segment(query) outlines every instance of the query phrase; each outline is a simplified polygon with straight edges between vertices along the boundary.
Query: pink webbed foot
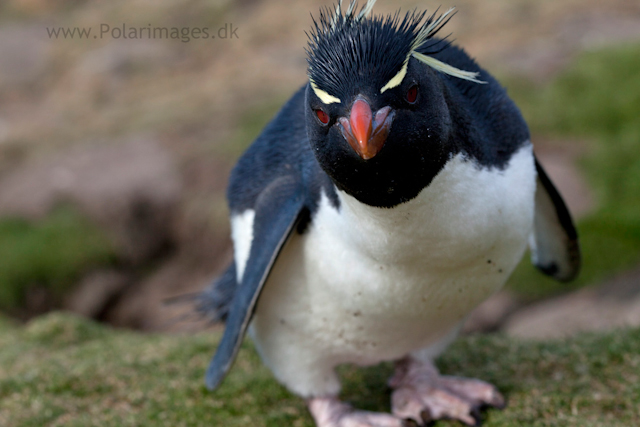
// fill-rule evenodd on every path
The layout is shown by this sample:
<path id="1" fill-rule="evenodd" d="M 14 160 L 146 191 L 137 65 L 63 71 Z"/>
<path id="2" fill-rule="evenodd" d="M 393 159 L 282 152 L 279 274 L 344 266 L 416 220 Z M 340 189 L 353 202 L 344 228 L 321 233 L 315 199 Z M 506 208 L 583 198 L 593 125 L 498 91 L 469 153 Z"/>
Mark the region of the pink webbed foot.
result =
<path id="1" fill-rule="evenodd" d="M 310 411 L 316 423 L 317 427 L 407 427 L 412 425 L 413 423 L 394 416 L 389 414 L 357 410 L 345 403 L 341 402 L 336 398 L 312 398 L 307 403 Z"/>
<path id="2" fill-rule="evenodd" d="M 392 396 L 392 413 L 399 418 L 413 420 L 420 424 L 443 418 L 455 419 L 469 425 L 477 425 L 481 424 L 480 409 L 486 406 L 502 408 L 506 405 L 503 397 L 493 385 L 480 380 L 440 375 L 437 369 L 432 363 L 421 362 L 411 358 L 407 358 L 397 363 L 395 374 L 388 383 L 394 390 Z"/>

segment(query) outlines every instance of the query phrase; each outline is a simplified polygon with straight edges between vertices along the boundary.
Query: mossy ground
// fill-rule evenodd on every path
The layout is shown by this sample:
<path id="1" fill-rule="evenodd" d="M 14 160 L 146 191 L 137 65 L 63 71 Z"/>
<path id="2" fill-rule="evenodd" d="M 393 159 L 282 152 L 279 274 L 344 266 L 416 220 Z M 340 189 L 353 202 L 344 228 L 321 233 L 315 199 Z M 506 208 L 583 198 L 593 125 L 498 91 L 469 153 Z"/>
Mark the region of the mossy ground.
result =
<path id="1" fill-rule="evenodd" d="M 93 268 L 110 264 L 115 261 L 115 251 L 109 238 L 101 229 L 86 218 L 77 210 L 69 206 L 62 206 L 40 221 L 30 221 L 18 218 L 0 218 L 0 309 L 12 309 L 23 305 L 26 292 L 31 287 L 41 287 L 47 290 L 49 295 L 55 298 L 60 296 L 71 287 L 81 274 Z"/>
<path id="2" fill-rule="evenodd" d="M 290 394 L 273 379 L 250 344 L 246 342 L 230 375 L 216 393 L 207 392 L 203 383 L 204 372 L 220 335 L 216 331 L 190 336 L 151 335 L 113 329 L 63 313 L 52 313 L 19 327 L 0 320 L 0 426 L 144 426 L 149 425 L 200 426 L 313 427 L 302 399 Z M 474 336 L 461 339 L 438 361 L 443 372 L 480 378 L 493 382 L 507 397 L 509 404 L 505 411 L 490 410 L 485 413 L 485 426 L 640 426 L 640 329 L 629 329 L 602 335 L 582 335 L 569 340 L 542 343 L 522 342 L 500 336 Z M 343 398 L 362 408 L 381 411 L 389 410 L 389 391 L 385 384 L 392 368 L 387 364 L 365 369 L 346 367 L 340 371 L 344 380 Z M 451 421 L 440 421 L 437 426 L 458 425 Z"/>

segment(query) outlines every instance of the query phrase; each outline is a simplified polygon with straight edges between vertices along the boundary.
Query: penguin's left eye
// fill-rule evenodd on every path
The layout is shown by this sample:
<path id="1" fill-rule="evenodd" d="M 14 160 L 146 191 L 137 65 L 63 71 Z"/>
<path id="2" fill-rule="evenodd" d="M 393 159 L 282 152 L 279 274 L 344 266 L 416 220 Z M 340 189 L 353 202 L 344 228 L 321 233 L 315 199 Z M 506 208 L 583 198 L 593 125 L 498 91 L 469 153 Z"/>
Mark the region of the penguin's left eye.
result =
<path id="1" fill-rule="evenodd" d="M 409 89 L 406 94 L 405 98 L 408 103 L 413 104 L 416 102 L 418 93 L 418 85 L 414 85 L 409 88 Z"/>
<path id="2" fill-rule="evenodd" d="M 324 111 L 320 109 L 316 109 L 315 111 L 316 115 L 321 123 L 324 125 L 326 125 L 329 121 L 329 116 Z"/>

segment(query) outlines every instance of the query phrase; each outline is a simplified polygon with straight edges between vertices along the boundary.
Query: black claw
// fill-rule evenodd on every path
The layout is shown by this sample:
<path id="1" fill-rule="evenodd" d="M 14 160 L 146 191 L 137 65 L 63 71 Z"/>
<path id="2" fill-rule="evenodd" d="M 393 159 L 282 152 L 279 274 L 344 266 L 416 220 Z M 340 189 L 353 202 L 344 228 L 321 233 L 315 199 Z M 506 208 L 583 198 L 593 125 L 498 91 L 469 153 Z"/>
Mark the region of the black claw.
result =
<path id="1" fill-rule="evenodd" d="M 431 427 L 435 426 L 438 420 L 432 420 L 428 422 L 425 422 L 424 427 Z"/>
<path id="2" fill-rule="evenodd" d="M 426 425 L 430 423 L 434 420 L 430 411 L 428 408 L 426 408 L 421 411 L 420 415 L 422 419 L 422 422 Z"/>
<path id="3" fill-rule="evenodd" d="M 420 427 L 420 426 L 415 420 L 411 419 L 404 419 L 403 422 L 403 427 Z"/>
<path id="4" fill-rule="evenodd" d="M 478 427 L 482 425 L 483 422 L 482 415 L 479 408 L 475 407 L 471 409 L 470 415 L 474 418 L 475 422 L 474 426 Z"/>

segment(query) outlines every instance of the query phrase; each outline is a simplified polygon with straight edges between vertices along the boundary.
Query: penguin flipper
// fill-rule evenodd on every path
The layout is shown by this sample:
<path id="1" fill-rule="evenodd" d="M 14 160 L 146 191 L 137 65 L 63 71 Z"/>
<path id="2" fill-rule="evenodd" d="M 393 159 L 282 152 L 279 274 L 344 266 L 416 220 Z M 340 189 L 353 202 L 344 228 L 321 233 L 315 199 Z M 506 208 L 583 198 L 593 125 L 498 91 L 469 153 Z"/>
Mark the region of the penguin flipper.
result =
<path id="1" fill-rule="evenodd" d="M 258 298 L 277 257 L 296 224 L 304 205 L 304 194 L 299 177 L 290 175 L 277 178 L 262 191 L 255 203 L 255 216 L 253 228 L 253 238 L 249 255 L 243 275 L 229 308 L 226 326 L 222 339 L 208 368 L 205 381 L 208 388 L 213 391 L 222 381 L 233 364 L 255 309 Z"/>
<path id="2" fill-rule="evenodd" d="M 581 258 L 577 232 L 570 214 L 561 196 L 536 158 L 535 163 L 537 174 L 537 185 L 535 197 L 534 229 L 529 239 L 529 244 L 531 251 L 531 261 L 543 273 L 563 282 L 572 280 L 578 275 L 581 264 Z"/>

